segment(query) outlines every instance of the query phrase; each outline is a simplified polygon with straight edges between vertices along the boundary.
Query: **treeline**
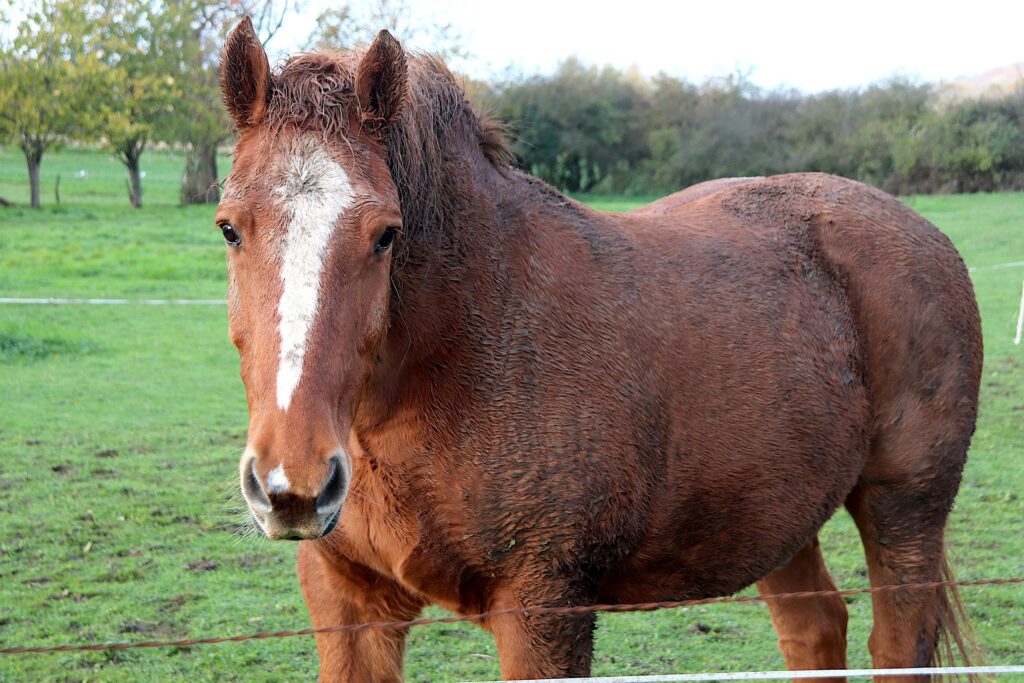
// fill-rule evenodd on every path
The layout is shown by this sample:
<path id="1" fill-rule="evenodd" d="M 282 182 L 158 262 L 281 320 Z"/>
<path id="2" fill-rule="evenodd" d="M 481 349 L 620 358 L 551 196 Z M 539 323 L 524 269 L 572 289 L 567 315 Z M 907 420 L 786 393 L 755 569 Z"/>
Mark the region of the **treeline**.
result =
<path id="1" fill-rule="evenodd" d="M 185 151 L 180 197 L 183 203 L 209 203 L 219 201 L 217 149 L 231 139 L 232 130 L 219 93 L 219 54 L 225 32 L 245 14 L 252 16 L 264 40 L 273 35 L 290 9 L 290 0 L 14 0 L 8 4 L 21 19 L 12 31 L 0 30 L 0 144 L 10 142 L 20 147 L 26 159 L 32 207 L 40 206 L 39 171 L 47 151 L 70 142 L 101 145 L 126 166 L 127 196 L 133 206 L 142 206 L 140 158 L 145 147 L 163 142 Z"/>
<path id="2" fill-rule="evenodd" d="M 1002 97 L 945 102 L 931 86 L 896 80 L 861 89 L 806 95 L 793 91 L 763 91 L 740 77 L 695 84 L 662 74 L 651 79 L 609 68 L 588 67 L 570 58 L 553 74 L 489 84 L 472 83 L 471 95 L 511 125 L 514 148 L 522 167 L 566 191 L 638 194 L 665 193 L 709 178 L 817 170 L 859 179 L 896 193 L 965 192 L 1024 189 L 1024 87 Z M 141 154 L 147 146 L 160 142 L 185 151 L 180 197 L 183 203 L 207 203 L 219 200 L 217 149 L 230 143 L 232 132 L 219 92 L 219 51 L 227 30 L 248 13 L 263 40 L 268 40 L 287 18 L 292 0 L 12 0 L 21 18 L 14 31 L 0 30 L 0 144 L 11 142 L 24 151 L 32 206 L 39 206 L 39 172 L 46 151 L 69 142 L 103 145 L 126 166 L 127 197 L 134 206 L 142 205 Z M 416 25 L 411 5 L 401 0 L 371 0 L 359 5 L 343 4 L 320 15 L 309 45 L 331 44 L 347 36 L 351 44 L 368 39 L 383 25 L 402 35 L 425 36 L 446 54 L 459 55 L 457 37 L 448 25 Z"/>
<path id="3" fill-rule="evenodd" d="M 1024 188 L 1024 87 L 1004 96 L 948 101 L 932 86 L 897 79 L 864 88 L 808 95 L 793 91 L 765 91 L 736 76 L 696 85 L 664 74 L 648 79 L 611 68 L 588 67 L 571 58 L 553 74 L 484 87 L 482 97 L 500 118 L 510 122 L 514 148 L 524 168 L 566 191 L 639 194 L 663 193 L 716 177 L 762 175 L 799 171 L 821 171 L 854 178 L 898 194 L 1014 190 Z"/>

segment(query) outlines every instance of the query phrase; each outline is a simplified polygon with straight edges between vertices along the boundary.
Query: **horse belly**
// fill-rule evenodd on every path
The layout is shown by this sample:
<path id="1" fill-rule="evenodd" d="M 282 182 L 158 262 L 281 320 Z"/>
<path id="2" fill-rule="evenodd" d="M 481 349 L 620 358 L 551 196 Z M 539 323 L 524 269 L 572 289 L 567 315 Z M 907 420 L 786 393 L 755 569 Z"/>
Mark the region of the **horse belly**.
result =
<path id="1" fill-rule="evenodd" d="M 602 582 L 602 600 L 674 599 L 735 593 L 785 562 L 819 530 L 851 491 L 867 460 L 869 411 L 859 337 L 844 289 L 814 245 L 806 246 L 776 243 L 746 268 L 700 268 L 701 279 L 682 286 L 680 334 L 660 361 L 662 369 L 678 378 L 668 402 L 667 430 L 658 462 L 661 470 L 649 504 L 645 536 L 632 553 Z M 701 255 L 690 249 L 688 257 L 699 262 Z"/>

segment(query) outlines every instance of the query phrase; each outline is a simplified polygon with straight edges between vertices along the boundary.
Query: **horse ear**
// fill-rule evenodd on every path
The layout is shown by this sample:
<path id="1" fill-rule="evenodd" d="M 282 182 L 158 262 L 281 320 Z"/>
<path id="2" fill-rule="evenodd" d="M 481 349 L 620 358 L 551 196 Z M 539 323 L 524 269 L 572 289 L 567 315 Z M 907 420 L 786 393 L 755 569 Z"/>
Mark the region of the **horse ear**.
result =
<path id="1" fill-rule="evenodd" d="M 378 133 L 396 120 L 401 112 L 407 92 L 407 65 L 405 53 L 400 43 L 386 30 L 381 30 L 359 64 L 356 80 L 356 94 L 358 99 L 361 119 L 367 128 Z"/>
<path id="2" fill-rule="evenodd" d="M 266 54 L 256 34 L 249 16 L 230 32 L 222 53 L 220 84 L 226 107 L 239 129 L 254 125 L 261 120 L 266 110 L 271 88 L 270 69 Z"/>

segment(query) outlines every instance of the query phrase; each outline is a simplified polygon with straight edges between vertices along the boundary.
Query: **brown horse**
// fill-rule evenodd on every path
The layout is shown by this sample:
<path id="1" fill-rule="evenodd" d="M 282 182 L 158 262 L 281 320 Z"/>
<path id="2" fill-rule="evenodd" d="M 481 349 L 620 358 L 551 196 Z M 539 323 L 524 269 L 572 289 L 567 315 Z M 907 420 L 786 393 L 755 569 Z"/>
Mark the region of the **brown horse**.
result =
<path id="1" fill-rule="evenodd" d="M 815 534 L 844 503 L 860 528 L 872 585 L 941 580 L 944 575 L 944 533 L 975 422 L 982 352 L 978 311 L 964 263 L 946 237 L 900 202 L 863 184 L 819 174 L 724 180 L 698 186 L 626 215 L 593 211 L 511 167 L 498 126 L 474 113 L 448 70 L 431 58 L 409 55 L 384 31 L 366 51 L 295 56 L 274 73 L 247 19 L 229 36 L 224 52 L 222 89 L 239 132 L 234 164 L 216 220 L 228 243 L 230 333 L 239 351 L 251 420 L 240 480 L 255 522 L 269 538 L 297 538 L 300 582 L 315 626 L 413 618 L 429 603 L 468 615 L 501 608 L 694 598 L 730 594 L 756 581 L 764 592 L 833 589 Z M 508 679 L 586 675 L 591 663 L 594 618 L 534 615 L 485 619 Z M 870 647 L 877 667 L 932 664 L 941 632 L 957 636 L 952 600 L 944 591 L 877 593 Z M 789 668 L 843 668 L 847 611 L 838 596 L 770 605 Z M 406 632 L 376 630 L 317 636 L 323 680 L 399 681 Z"/>

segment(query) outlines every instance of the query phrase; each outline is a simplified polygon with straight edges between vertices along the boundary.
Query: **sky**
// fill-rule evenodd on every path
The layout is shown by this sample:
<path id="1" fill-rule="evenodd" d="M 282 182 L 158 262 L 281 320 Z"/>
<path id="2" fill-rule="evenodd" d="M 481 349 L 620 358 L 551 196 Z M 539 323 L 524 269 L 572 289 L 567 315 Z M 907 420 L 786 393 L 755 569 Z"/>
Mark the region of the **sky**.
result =
<path id="1" fill-rule="evenodd" d="M 1024 61 L 1024 0 L 959 2 L 936 0 L 930 2 L 823 0 L 812 2 L 709 0 L 700 3 L 639 0 L 564 2 L 557 0 L 466 1 L 410 0 L 415 15 L 450 20 L 464 36 L 470 59 L 455 66 L 472 77 L 488 79 L 510 72 L 521 74 L 550 73 L 563 59 L 574 54 L 589 64 L 609 64 L 651 75 L 661 71 L 696 82 L 741 71 L 762 88 L 791 87 L 807 92 L 858 87 L 896 75 L 927 81 L 949 80 Z M 288 17 L 268 50 L 273 57 L 303 48 L 318 15 L 325 7 L 337 6 L 340 0 L 305 0 L 300 12 Z"/>

